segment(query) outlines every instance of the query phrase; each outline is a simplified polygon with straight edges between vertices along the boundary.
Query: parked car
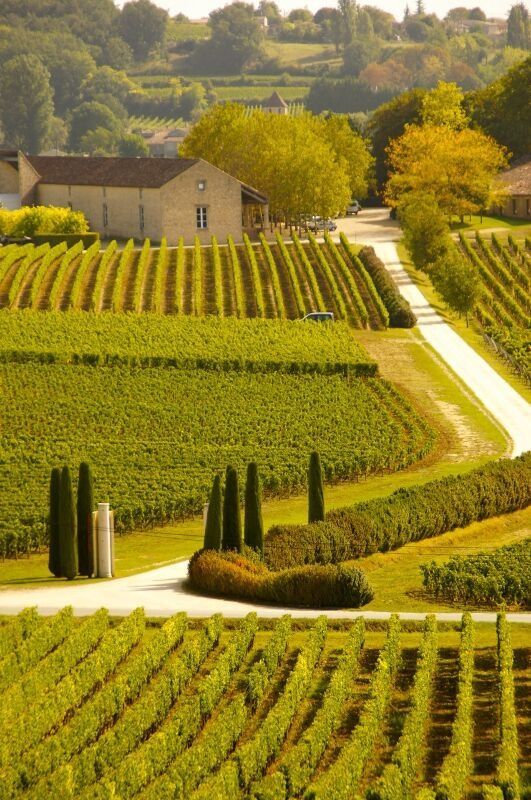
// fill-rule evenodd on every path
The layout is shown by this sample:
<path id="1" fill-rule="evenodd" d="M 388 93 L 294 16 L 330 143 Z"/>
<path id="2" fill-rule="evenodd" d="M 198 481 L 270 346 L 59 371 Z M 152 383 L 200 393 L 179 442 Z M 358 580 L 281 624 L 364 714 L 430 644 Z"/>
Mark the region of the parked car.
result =
<path id="1" fill-rule="evenodd" d="M 27 244 L 32 242 L 31 237 L 26 236 L 17 238 L 11 237 L 4 235 L 0 235 L 0 246 L 5 246 L 13 244 L 22 245 Z"/>
<path id="2" fill-rule="evenodd" d="M 353 200 L 351 204 L 347 207 L 346 212 L 347 216 L 353 215 L 357 216 L 360 211 L 362 210 L 362 208 L 360 204 L 357 200 Z"/>
<path id="3" fill-rule="evenodd" d="M 311 312 L 303 317 L 302 321 L 327 322 L 334 322 L 334 316 L 333 312 Z"/>
<path id="4" fill-rule="evenodd" d="M 314 217 L 308 224 L 308 229 L 313 232 L 317 232 L 327 230 L 332 232 L 337 230 L 337 224 L 331 219 L 324 219 L 320 217 Z"/>

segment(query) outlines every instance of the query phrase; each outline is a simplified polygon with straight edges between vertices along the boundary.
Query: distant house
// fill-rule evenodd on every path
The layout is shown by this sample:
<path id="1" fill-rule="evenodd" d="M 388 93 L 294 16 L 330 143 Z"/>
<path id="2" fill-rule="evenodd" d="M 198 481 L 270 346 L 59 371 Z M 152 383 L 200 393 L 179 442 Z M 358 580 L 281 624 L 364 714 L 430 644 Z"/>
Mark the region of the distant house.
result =
<path id="1" fill-rule="evenodd" d="M 141 133 L 147 145 L 150 156 L 157 157 L 174 158 L 178 156 L 180 148 L 189 131 L 187 128 L 175 128 L 156 131 L 144 131 Z"/>
<path id="2" fill-rule="evenodd" d="M 104 238 L 148 238 L 159 242 L 164 235 L 170 245 L 176 245 L 182 235 L 186 244 L 192 244 L 196 234 L 202 243 L 210 243 L 213 234 L 222 241 L 230 234 L 240 242 L 243 229 L 252 234 L 257 224 L 262 227 L 268 225 L 268 200 L 263 194 L 201 159 L 60 157 L 30 156 L 19 153 L 15 159 L 10 151 L 3 159 L 0 153 L 0 195 L 7 193 L 17 198 L 18 204 L 67 207 L 84 212 L 92 230 L 99 232 Z"/>
<path id="3" fill-rule="evenodd" d="M 265 33 L 267 33 L 268 29 L 268 20 L 267 16 L 256 16 L 255 18 L 258 23 L 260 27 L 264 32 Z"/>
<path id="4" fill-rule="evenodd" d="M 286 115 L 289 114 L 289 107 L 277 91 L 274 91 L 270 97 L 262 102 L 262 109 L 265 113 L 282 114 Z"/>
<path id="5" fill-rule="evenodd" d="M 20 207 L 18 164 L 18 151 L 11 149 L 0 149 L 0 206 L 5 209 L 12 210 L 16 209 Z"/>
<path id="6" fill-rule="evenodd" d="M 456 33 L 463 34 L 472 31 L 479 31 L 495 41 L 507 35 L 508 26 L 507 20 L 501 19 L 478 20 L 470 19 L 466 19 L 453 22 L 453 27 Z"/>
<path id="7" fill-rule="evenodd" d="M 515 161 L 511 167 L 500 175 L 501 181 L 507 193 L 507 198 L 504 204 L 498 210 L 503 216 L 527 219 L 531 219 L 531 153 Z"/>

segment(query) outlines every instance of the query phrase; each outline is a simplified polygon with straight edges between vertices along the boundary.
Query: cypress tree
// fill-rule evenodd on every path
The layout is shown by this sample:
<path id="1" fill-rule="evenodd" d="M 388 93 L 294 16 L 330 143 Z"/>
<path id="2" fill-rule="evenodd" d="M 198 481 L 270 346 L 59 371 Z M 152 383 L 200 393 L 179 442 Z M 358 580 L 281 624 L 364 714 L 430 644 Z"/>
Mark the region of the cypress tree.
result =
<path id="1" fill-rule="evenodd" d="M 311 455 L 310 460 L 308 478 L 309 493 L 308 518 L 309 523 L 320 521 L 324 521 L 325 517 L 324 492 L 322 471 L 319 454 L 315 450 Z"/>
<path id="2" fill-rule="evenodd" d="M 223 507 L 223 525 L 222 550 L 234 550 L 238 552 L 242 552 L 242 535 L 239 496 L 238 474 L 234 468 L 229 466 L 226 471 L 225 493 Z"/>
<path id="3" fill-rule="evenodd" d="M 204 539 L 204 548 L 219 551 L 221 548 L 222 534 L 222 503 L 221 480 L 219 475 L 216 475 L 213 482 L 207 515 Z"/>
<path id="4" fill-rule="evenodd" d="M 51 470 L 50 481 L 49 508 L 49 555 L 48 564 L 50 572 L 56 577 L 62 577 L 61 558 L 59 531 L 59 519 L 60 485 L 61 473 L 60 469 L 56 467 Z"/>
<path id="5" fill-rule="evenodd" d="M 64 466 L 61 473 L 60 484 L 59 519 L 59 533 L 62 571 L 63 576 L 70 580 L 76 577 L 77 573 L 77 564 L 76 519 L 73 496 L 71 474 L 68 466 Z"/>
<path id="6" fill-rule="evenodd" d="M 263 556 L 264 544 L 264 536 L 261 506 L 261 495 L 258 468 L 256 462 L 248 463 L 246 480 L 245 501 L 244 540 L 246 545 L 256 550 L 259 554 Z"/>
<path id="7" fill-rule="evenodd" d="M 79 468 L 77 502 L 77 545 L 79 574 L 90 577 L 95 573 L 93 538 L 93 532 L 92 513 L 94 508 L 93 485 L 92 473 L 88 463 L 82 462 Z"/>

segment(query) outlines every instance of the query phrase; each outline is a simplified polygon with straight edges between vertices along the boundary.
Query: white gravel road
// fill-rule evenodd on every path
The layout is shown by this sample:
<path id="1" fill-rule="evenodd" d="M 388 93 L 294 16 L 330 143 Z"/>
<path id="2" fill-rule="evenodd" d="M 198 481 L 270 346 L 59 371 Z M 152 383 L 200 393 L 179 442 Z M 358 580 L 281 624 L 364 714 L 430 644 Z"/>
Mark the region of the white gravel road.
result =
<path id="1" fill-rule="evenodd" d="M 0 592 L 0 614 L 13 614 L 32 604 L 43 614 L 51 614 L 69 603 L 73 606 L 77 615 L 92 613 L 103 605 L 115 615 L 124 615 L 141 605 L 149 616 L 167 617 L 178 611 L 186 611 L 190 616 L 203 617 L 219 612 L 228 617 L 241 617 L 254 609 L 263 617 L 277 617 L 288 611 L 295 617 L 317 617 L 324 610 L 288 609 L 205 597 L 190 593 L 186 586 L 187 560 L 144 573 L 103 583 L 67 585 L 63 583 L 57 587 Z M 371 244 L 390 271 L 418 318 L 420 332 L 441 357 L 478 398 L 513 440 L 513 456 L 531 449 L 531 406 L 508 384 L 435 312 L 400 264 L 395 244 L 399 231 L 380 210 L 367 214 L 367 222 L 345 220 L 347 235 Z M 326 612 L 330 617 L 350 619 L 361 615 L 371 619 L 387 619 L 390 612 L 331 610 Z M 472 615 L 477 622 L 495 622 L 495 613 L 479 612 Z M 512 622 L 531 623 L 531 614 L 515 613 L 507 616 Z M 460 619 L 460 613 L 438 613 L 438 619 L 452 621 Z M 399 615 L 404 619 L 421 620 L 425 613 L 407 613 Z"/>

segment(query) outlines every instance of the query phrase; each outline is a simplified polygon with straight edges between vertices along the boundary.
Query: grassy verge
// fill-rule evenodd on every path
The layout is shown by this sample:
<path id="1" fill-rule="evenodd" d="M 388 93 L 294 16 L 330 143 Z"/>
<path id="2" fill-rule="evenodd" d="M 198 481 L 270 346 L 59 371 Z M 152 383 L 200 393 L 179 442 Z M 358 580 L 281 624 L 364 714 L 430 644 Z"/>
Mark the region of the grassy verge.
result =
<path id="1" fill-rule="evenodd" d="M 470 320 L 468 328 L 464 318 L 460 318 L 446 308 L 436 293 L 430 280 L 426 275 L 415 268 L 404 245 L 400 243 L 397 247 L 400 259 L 406 271 L 430 303 L 445 321 L 449 325 L 508 383 L 529 402 L 531 402 L 531 387 L 527 386 L 521 378 L 511 370 L 485 343 L 479 326 L 475 320 Z"/>
<path id="2" fill-rule="evenodd" d="M 450 226 L 453 231 L 463 231 L 481 229 L 505 228 L 510 230 L 515 229 L 519 236 L 523 236 L 528 235 L 531 230 L 531 226 L 527 220 L 493 215 L 486 215 L 482 216 L 476 215 L 466 216 L 463 222 L 457 217 L 453 218 Z M 522 231 L 527 228 L 527 234 Z"/>

